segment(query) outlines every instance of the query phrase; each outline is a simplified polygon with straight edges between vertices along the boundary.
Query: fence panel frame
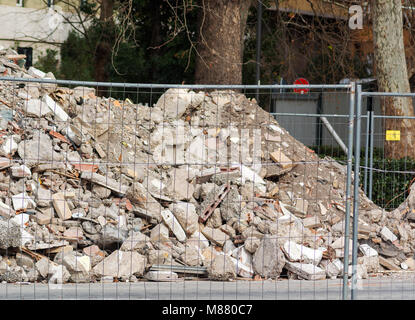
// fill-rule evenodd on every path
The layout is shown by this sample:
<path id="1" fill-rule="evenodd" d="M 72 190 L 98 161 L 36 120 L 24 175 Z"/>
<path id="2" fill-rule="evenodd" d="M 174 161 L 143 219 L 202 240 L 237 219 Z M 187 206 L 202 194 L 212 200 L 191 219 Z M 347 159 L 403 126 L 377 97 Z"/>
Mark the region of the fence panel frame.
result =
<path id="1" fill-rule="evenodd" d="M 170 84 L 110 83 L 80 81 L 45 79 L 18 78 L 0 77 L 0 81 L 6 81 L 20 83 L 39 83 L 75 86 L 102 87 L 130 88 L 139 89 L 167 89 L 172 88 L 195 89 L 237 89 L 235 90 L 288 89 L 300 88 L 309 89 L 349 89 L 349 109 L 348 120 L 347 162 L 346 193 L 346 205 L 344 239 L 344 258 L 343 275 L 342 298 L 347 299 L 348 286 L 349 246 L 349 234 L 351 201 L 352 201 L 351 189 L 353 166 L 353 154 L 360 142 L 357 141 L 354 149 L 354 136 L 355 130 L 360 130 L 360 114 L 357 110 L 357 122 L 355 126 L 355 119 L 354 110 L 362 97 L 357 89 L 357 100 L 356 97 L 356 84 L 353 82 L 349 84 L 335 85 L 178 85 Z M 355 179 L 354 184 L 358 183 L 358 169 L 356 178 L 356 168 L 355 171 Z M 355 258 L 353 261 L 353 278 L 355 275 Z M 354 219 L 357 219 L 357 214 L 354 213 Z M 353 251 L 358 250 L 354 246 Z M 353 285 L 352 287 L 352 299 L 353 297 Z M 356 204 L 353 209 L 356 210 Z M 355 196 L 354 201 L 357 201 Z"/>

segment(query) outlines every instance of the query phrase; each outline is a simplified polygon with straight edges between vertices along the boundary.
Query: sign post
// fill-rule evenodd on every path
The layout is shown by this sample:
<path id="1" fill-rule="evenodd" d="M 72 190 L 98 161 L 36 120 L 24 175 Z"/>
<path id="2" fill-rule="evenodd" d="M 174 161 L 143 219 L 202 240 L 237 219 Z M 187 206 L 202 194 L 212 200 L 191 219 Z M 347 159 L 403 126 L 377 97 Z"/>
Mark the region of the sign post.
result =
<path id="1" fill-rule="evenodd" d="M 294 85 L 309 85 L 309 81 L 304 78 L 300 78 L 295 80 Z M 309 91 L 309 89 L 305 88 L 297 88 L 299 89 L 294 89 L 294 92 L 302 94 L 308 93 Z"/>

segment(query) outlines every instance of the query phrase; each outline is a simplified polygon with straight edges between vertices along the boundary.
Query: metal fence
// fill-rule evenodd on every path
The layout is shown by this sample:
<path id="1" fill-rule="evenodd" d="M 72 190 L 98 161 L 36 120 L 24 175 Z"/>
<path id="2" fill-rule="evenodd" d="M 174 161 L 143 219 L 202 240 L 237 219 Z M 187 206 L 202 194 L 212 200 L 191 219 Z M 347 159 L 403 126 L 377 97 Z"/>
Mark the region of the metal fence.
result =
<path id="1" fill-rule="evenodd" d="M 102 83 L 24 78 L 0 78 L 0 148 L 0 256 L 0 299 L 103 299 L 350 299 L 371 291 L 360 281 L 380 271 L 373 267 L 369 240 L 381 231 L 375 229 L 385 222 L 390 227 L 389 220 L 370 221 L 380 208 L 363 194 L 371 189 L 376 170 L 373 145 L 378 145 L 373 126 L 367 126 L 365 120 L 376 119 L 377 115 L 362 116 L 361 107 L 365 94 L 356 85 L 260 86 L 172 85 Z M 273 109 L 275 97 L 302 88 L 310 92 L 295 96 L 298 101 L 314 100 L 316 96 L 332 97 L 339 94 L 348 96 L 348 107 L 339 114 L 311 113 Z M 318 138 L 305 145 L 301 142 L 305 127 L 313 129 Z M 360 160 L 361 145 L 366 143 L 365 153 Z M 359 172 L 364 175 L 359 192 Z M 259 102 L 253 99 L 258 92 Z"/>
<path id="2" fill-rule="evenodd" d="M 413 93 L 363 92 L 358 85 L 357 90 L 357 112 L 366 124 L 365 130 L 361 132 L 362 148 L 356 148 L 355 155 L 358 149 L 363 157 L 362 161 L 356 161 L 355 172 L 360 170 L 361 176 L 360 185 L 364 192 L 360 199 L 370 199 L 383 210 L 380 220 L 369 215 L 365 209 L 360 206 L 360 216 L 372 222 L 375 227 L 372 234 L 369 238 L 356 240 L 356 246 L 368 245 L 378 252 L 379 265 L 375 268 L 382 270 L 381 275 L 389 275 L 381 281 L 377 278 L 369 278 L 362 281 L 362 286 L 374 288 L 365 294 L 357 290 L 355 296 L 362 298 L 369 296 L 375 299 L 382 297 L 382 293 L 389 292 L 389 299 L 414 299 L 414 269 L 412 262 L 414 256 L 413 245 L 411 216 L 412 212 L 412 186 L 414 175 L 414 157 L 411 144 L 414 135 L 411 131 L 415 124 L 413 113 Z M 379 99 L 381 107 L 377 110 L 371 108 L 371 99 Z M 366 110 L 361 110 L 365 102 L 367 106 Z M 366 120 L 361 114 L 366 111 Z"/>

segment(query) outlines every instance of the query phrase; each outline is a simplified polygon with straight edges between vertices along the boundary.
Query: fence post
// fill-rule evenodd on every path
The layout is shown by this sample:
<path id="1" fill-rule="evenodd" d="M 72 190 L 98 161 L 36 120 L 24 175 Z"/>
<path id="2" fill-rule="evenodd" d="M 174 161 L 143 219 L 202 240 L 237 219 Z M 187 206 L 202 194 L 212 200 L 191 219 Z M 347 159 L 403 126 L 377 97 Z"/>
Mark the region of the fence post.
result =
<path id="1" fill-rule="evenodd" d="M 370 146 L 369 165 L 369 192 L 368 196 L 370 200 L 372 200 L 373 180 L 373 158 L 374 142 L 374 138 L 375 130 L 374 132 L 375 125 L 374 110 L 372 110 L 370 115 L 371 119 L 370 124 L 371 122 L 370 133 Z"/>
<path id="2" fill-rule="evenodd" d="M 346 211 L 345 216 L 344 251 L 345 249 L 344 259 L 343 274 L 342 299 L 345 300 L 347 299 L 348 277 L 348 270 L 349 258 L 348 254 L 349 248 L 349 237 L 350 215 L 351 189 L 352 162 L 353 158 L 353 145 L 354 123 L 355 94 L 355 83 L 353 82 L 350 91 L 349 115 L 348 124 L 348 142 L 347 165 L 347 171 L 346 194 Z"/>
<path id="3" fill-rule="evenodd" d="M 356 133 L 355 156 L 354 185 L 353 224 L 353 239 L 352 262 L 352 278 L 351 295 L 351 299 L 354 300 L 355 299 L 357 282 L 357 249 L 358 244 L 357 240 L 358 232 L 358 225 L 359 203 L 359 182 L 360 160 L 361 136 L 361 104 L 362 100 L 361 91 L 361 85 L 357 85 L 356 108 Z"/>
<path id="4" fill-rule="evenodd" d="M 366 128 L 365 145 L 365 149 L 364 176 L 364 191 L 367 196 L 367 190 L 368 170 L 368 159 L 369 149 L 370 139 L 369 135 L 370 117 L 370 112 L 371 111 L 367 110 Z"/>

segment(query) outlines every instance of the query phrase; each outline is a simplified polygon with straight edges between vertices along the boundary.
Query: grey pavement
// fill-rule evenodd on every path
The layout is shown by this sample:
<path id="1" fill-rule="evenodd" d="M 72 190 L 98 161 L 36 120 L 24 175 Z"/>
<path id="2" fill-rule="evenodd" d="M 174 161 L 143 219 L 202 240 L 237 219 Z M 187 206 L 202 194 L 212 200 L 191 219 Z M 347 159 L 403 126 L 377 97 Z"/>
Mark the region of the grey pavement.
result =
<path id="1" fill-rule="evenodd" d="M 196 281 L 164 282 L 109 283 L 73 284 L 66 284 L 58 288 L 44 284 L 0 284 L 0 299 L 25 300 L 71 300 L 75 299 L 84 300 L 101 300 L 106 299 L 135 300 L 140 299 L 165 300 L 273 300 L 340 300 L 342 296 L 342 279 L 310 281 L 300 280 L 254 281 L 213 282 L 204 280 Z M 415 277 L 403 278 L 371 278 L 358 281 L 357 299 L 400 300 L 415 299 Z"/>

